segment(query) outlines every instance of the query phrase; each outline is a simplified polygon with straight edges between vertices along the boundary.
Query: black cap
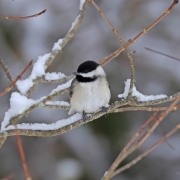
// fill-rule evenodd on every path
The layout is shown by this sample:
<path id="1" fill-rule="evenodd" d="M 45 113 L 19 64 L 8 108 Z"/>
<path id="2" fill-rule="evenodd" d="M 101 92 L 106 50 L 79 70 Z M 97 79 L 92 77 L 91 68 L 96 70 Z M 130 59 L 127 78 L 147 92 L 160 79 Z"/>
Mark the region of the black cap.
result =
<path id="1" fill-rule="evenodd" d="M 94 61 L 89 60 L 87 61 L 86 61 L 79 65 L 78 69 L 77 70 L 78 73 L 87 73 L 91 72 L 97 68 L 100 64 L 99 64 Z"/>

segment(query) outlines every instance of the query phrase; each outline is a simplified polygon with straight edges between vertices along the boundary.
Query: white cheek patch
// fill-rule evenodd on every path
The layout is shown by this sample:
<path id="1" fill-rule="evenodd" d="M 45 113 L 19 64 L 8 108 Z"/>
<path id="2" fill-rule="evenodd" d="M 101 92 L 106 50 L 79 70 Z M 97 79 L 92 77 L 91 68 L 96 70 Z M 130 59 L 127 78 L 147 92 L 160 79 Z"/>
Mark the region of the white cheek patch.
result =
<path id="1" fill-rule="evenodd" d="M 105 74 L 105 73 L 102 67 L 101 66 L 97 66 L 99 67 L 96 69 L 96 74 L 102 76 L 106 75 Z"/>
<path id="2" fill-rule="evenodd" d="M 91 72 L 87 73 L 77 73 L 80 75 L 84 77 L 88 77 L 101 76 L 105 76 L 106 75 L 102 67 L 100 66 L 98 66 L 97 69 Z"/>
<path id="3" fill-rule="evenodd" d="M 95 76 L 96 72 L 94 71 L 87 73 L 77 73 L 80 75 L 84 77 L 91 77 Z"/>

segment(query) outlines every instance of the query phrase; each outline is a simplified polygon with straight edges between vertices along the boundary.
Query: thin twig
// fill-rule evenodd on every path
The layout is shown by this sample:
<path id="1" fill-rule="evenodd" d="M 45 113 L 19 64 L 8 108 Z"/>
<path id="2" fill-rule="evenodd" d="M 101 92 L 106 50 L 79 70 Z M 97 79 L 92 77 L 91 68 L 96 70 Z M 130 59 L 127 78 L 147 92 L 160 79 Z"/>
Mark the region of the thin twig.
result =
<path id="1" fill-rule="evenodd" d="M 15 124 L 15 129 L 17 141 L 18 146 L 21 159 L 24 171 L 26 178 L 26 180 L 32 180 L 31 176 L 30 176 L 26 160 L 23 148 L 21 139 L 16 125 Z"/>
<path id="2" fill-rule="evenodd" d="M 175 60 L 180 61 L 180 59 L 167 54 L 163 52 L 158 51 L 147 47 L 145 47 L 145 49 L 151 52 L 165 56 L 171 58 Z"/>
<path id="3" fill-rule="evenodd" d="M 13 81 L 12 75 L 11 75 L 10 71 L 0 56 L 0 63 L 9 81 L 9 83 L 12 83 Z M 15 83 L 15 86 L 14 86 L 17 92 L 20 92 Z"/>
<path id="4" fill-rule="evenodd" d="M 156 111 L 145 123 L 146 124 L 142 124 L 144 125 L 139 129 L 140 130 L 136 133 L 135 134 L 123 149 L 120 154 L 119 156 L 123 156 L 121 155 L 128 150 L 128 149 L 135 141 L 140 135 L 143 131 L 151 122 L 155 120 L 157 113 Z"/>
<path id="5" fill-rule="evenodd" d="M 130 111 L 143 111 L 154 112 L 158 112 L 167 110 L 169 107 L 123 107 L 125 108 L 120 108 L 116 109 L 110 113 L 116 113 Z M 173 107 L 172 111 L 176 111 L 176 110 L 180 109 L 180 105 Z"/>
<path id="6" fill-rule="evenodd" d="M 9 83 L 13 82 L 13 79 L 11 74 L 8 68 L 0 56 L 0 63 L 9 81 Z"/>
<path id="7" fill-rule="evenodd" d="M 15 174 L 12 174 L 4 178 L 0 179 L 1 180 L 13 180 L 15 176 Z"/>
<path id="8" fill-rule="evenodd" d="M 22 75 L 27 71 L 32 64 L 33 62 L 33 61 L 32 59 L 23 71 L 22 71 L 20 75 L 19 74 L 13 82 L 11 82 L 11 83 L 4 91 L 0 93 L 0 97 L 4 95 L 8 92 L 13 88 L 13 85 L 14 87 L 16 83 L 20 78 L 21 80 Z M 10 71 L 7 71 L 9 69 L 6 69 L 6 72 L 8 73 Z M 9 78 L 11 77 L 8 75 L 10 75 L 10 73 L 6 75 L 9 76 Z"/>
<path id="9" fill-rule="evenodd" d="M 41 15 L 46 12 L 46 9 L 44 10 L 39 13 L 32 15 L 28 16 L 16 17 L 11 16 L 7 16 L 0 14 L 0 17 L 5 19 L 12 20 L 24 20 L 30 18 L 37 17 Z"/>

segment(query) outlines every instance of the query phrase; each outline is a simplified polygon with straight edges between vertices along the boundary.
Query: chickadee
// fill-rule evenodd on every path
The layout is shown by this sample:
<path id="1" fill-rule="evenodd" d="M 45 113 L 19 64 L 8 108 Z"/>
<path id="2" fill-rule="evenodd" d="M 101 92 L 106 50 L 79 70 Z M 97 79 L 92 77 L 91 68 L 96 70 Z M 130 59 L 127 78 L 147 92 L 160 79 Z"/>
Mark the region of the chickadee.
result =
<path id="1" fill-rule="evenodd" d="M 72 82 L 71 84 L 70 91 L 70 100 L 71 108 L 69 112 L 69 116 L 70 115 L 76 112 L 83 113 L 83 117 L 84 121 L 87 118 L 86 113 L 92 113 L 100 109 L 104 111 L 107 111 L 108 104 L 111 96 L 109 85 L 106 78 L 106 74 L 101 65 L 93 61 L 88 60 L 90 61 L 86 61 L 79 65 L 77 72 L 74 73 L 76 76 Z"/>

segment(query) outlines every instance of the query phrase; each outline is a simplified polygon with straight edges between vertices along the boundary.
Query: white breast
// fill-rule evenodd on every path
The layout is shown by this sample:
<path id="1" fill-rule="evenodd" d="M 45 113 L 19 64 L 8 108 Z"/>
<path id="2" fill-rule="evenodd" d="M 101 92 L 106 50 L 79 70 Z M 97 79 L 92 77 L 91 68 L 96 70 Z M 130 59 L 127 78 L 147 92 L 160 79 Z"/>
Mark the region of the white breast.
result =
<path id="1" fill-rule="evenodd" d="M 106 79 L 103 77 L 100 78 L 99 77 L 96 81 L 87 83 L 80 83 L 76 82 L 76 85 L 74 89 L 73 94 L 70 101 L 71 107 L 72 108 L 77 112 L 81 112 L 90 113 L 94 112 L 98 110 L 103 106 L 107 107 L 111 96 L 110 93 L 109 86 Z"/>

